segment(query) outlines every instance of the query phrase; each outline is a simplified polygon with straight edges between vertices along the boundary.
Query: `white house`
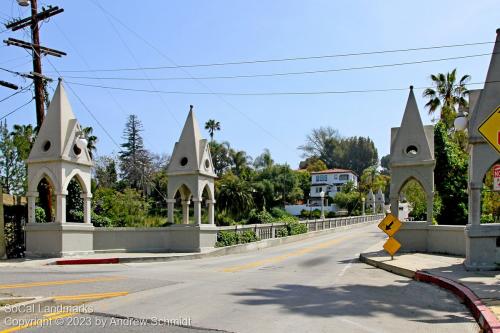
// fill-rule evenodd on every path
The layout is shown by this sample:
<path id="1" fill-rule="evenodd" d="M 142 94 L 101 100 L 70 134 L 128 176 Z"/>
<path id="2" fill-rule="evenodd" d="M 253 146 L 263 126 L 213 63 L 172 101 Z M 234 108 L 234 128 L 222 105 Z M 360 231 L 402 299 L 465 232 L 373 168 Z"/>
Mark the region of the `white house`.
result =
<path id="1" fill-rule="evenodd" d="M 324 191 L 325 197 L 328 196 L 334 198 L 337 193 L 342 191 L 343 186 L 350 181 L 356 188 L 358 185 L 358 176 L 352 170 L 342 169 L 330 169 L 328 170 L 320 171 L 311 173 L 311 177 L 310 204 L 312 205 L 316 204 L 321 205 L 320 193 Z"/>

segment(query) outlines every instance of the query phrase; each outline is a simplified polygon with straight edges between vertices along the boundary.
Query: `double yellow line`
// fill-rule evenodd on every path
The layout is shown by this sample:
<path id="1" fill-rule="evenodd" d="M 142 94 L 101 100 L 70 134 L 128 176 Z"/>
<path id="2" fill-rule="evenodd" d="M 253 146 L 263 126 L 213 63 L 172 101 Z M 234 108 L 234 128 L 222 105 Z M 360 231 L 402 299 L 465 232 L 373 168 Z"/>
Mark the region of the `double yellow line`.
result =
<path id="1" fill-rule="evenodd" d="M 257 261 L 241 265 L 229 267 L 222 269 L 223 272 L 237 272 L 258 267 L 279 262 L 283 261 L 289 258 L 294 257 L 300 256 L 305 254 L 317 251 L 321 249 L 324 249 L 342 242 L 355 237 L 356 236 L 349 236 L 335 239 L 330 241 L 321 243 L 314 246 L 308 247 L 295 251 L 281 255 Z"/>
<path id="2" fill-rule="evenodd" d="M 89 283 L 98 282 L 113 281 L 125 279 L 125 277 L 118 277 L 108 277 L 90 278 L 82 279 L 68 280 L 50 281 L 34 282 L 14 284 L 6 284 L 0 285 L 0 289 L 11 289 L 26 288 L 46 286 L 61 285 L 72 284 Z"/>

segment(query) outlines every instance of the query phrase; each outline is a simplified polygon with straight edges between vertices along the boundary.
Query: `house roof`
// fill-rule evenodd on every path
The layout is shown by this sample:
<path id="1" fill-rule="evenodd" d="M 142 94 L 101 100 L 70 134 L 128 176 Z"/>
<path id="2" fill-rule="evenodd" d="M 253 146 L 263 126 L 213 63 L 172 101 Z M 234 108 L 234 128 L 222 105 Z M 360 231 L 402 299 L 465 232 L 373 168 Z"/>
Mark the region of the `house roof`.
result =
<path id="1" fill-rule="evenodd" d="M 343 173 L 351 173 L 355 175 L 357 174 L 354 171 L 346 169 L 342 169 L 334 168 L 335 169 L 330 169 L 321 171 L 311 172 L 311 174 L 326 174 Z"/>

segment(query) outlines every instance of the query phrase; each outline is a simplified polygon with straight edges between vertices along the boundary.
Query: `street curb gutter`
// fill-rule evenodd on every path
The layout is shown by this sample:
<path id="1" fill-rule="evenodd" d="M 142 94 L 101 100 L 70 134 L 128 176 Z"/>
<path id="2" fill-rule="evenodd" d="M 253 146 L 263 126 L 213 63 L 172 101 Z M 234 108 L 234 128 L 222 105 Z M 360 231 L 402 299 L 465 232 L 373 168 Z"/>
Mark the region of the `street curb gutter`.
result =
<path id="1" fill-rule="evenodd" d="M 414 271 L 374 260 L 367 257 L 363 254 L 360 254 L 359 259 L 362 262 L 367 264 L 390 272 L 399 275 L 413 279 L 422 282 L 430 283 L 450 291 L 462 300 L 462 301 L 468 308 L 479 325 L 484 331 L 486 333 L 500 333 L 500 322 L 487 306 L 484 305 L 480 298 L 476 295 L 467 287 L 455 281 L 442 277 L 437 276 L 424 271 Z"/>
<path id="2" fill-rule="evenodd" d="M 309 232 L 302 234 L 284 237 L 268 239 L 244 244 L 240 244 L 221 248 L 217 248 L 209 252 L 174 256 L 162 256 L 154 257 L 150 256 L 140 257 L 118 257 L 94 258 L 56 259 L 46 265 L 77 265 L 100 264 L 113 264 L 159 262 L 166 262 L 184 260 L 200 259 L 205 258 L 216 257 L 233 254 L 248 253 L 246 252 L 257 251 L 262 249 L 309 239 L 315 237 L 337 232 L 361 227 L 380 222 L 381 221 L 377 220 L 333 228 Z"/>

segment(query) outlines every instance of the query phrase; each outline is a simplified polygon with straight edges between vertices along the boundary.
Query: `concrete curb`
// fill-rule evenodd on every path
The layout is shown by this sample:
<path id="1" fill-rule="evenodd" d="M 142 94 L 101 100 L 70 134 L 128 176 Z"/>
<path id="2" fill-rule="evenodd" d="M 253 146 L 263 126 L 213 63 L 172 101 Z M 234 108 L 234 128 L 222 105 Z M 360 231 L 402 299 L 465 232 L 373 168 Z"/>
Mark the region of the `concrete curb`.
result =
<path id="1" fill-rule="evenodd" d="M 450 291 L 462 300 L 465 305 L 467 306 L 479 325 L 484 331 L 486 333 L 500 333 L 500 322 L 487 306 L 484 305 L 480 298 L 475 295 L 474 292 L 467 287 L 453 280 L 437 276 L 424 271 L 414 271 L 398 267 L 397 266 L 371 259 L 364 254 L 360 254 L 359 259 L 362 262 L 367 264 L 390 272 L 399 275 L 413 279 L 417 281 L 429 283 Z"/>
<path id="2" fill-rule="evenodd" d="M 233 254 L 240 254 L 295 242 L 340 231 L 366 226 L 372 224 L 380 222 L 377 220 L 333 228 L 309 232 L 302 234 L 278 238 L 268 239 L 250 243 L 242 244 L 219 248 L 203 253 L 196 253 L 184 255 L 165 256 L 123 257 L 91 258 L 57 259 L 46 265 L 77 265 L 100 264 L 136 263 L 157 262 L 166 262 L 184 260 L 189 260 L 215 257 Z"/>

